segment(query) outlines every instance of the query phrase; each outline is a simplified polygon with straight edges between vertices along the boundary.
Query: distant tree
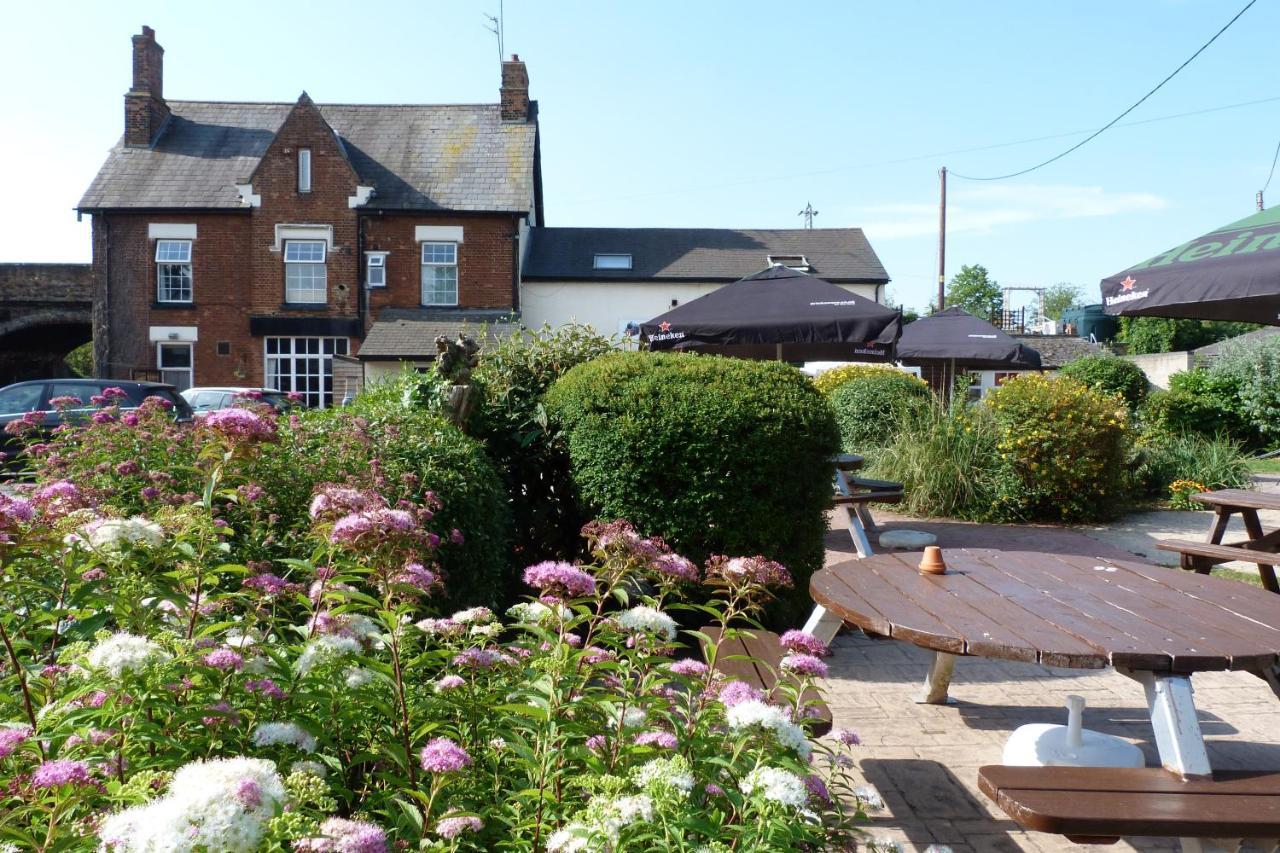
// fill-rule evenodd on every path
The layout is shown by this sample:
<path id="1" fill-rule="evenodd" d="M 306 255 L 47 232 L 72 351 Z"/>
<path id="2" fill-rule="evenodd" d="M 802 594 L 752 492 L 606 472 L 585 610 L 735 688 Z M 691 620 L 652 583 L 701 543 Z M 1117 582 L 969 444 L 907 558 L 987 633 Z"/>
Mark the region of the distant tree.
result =
<path id="1" fill-rule="evenodd" d="M 1080 306 L 1083 294 L 1079 286 L 1067 282 L 1061 282 L 1046 288 L 1044 296 L 1044 314 L 1050 319 L 1060 322 L 1064 312 Z"/>
<path id="2" fill-rule="evenodd" d="M 1161 353 L 1191 350 L 1237 336 L 1258 328 L 1255 324 L 1225 321 L 1209 321 L 1152 317 L 1121 317 L 1118 339 L 1125 344 L 1129 354 Z"/>
<path id="3" fill-rule="evenodd" d="M 900 309 L 904 315 L 902 321 L 904 325 L 918 319 L 920 315 L 916 309 L 909 308 L 894 299 L 891 293 L 886 289 L 885 303 L 886 307 Z"/>
<path id="4" fill-rule="evenodd" d="M 1003 293 L 997 282 L 991 278 L 987 269 L 979 264 L 963 265 L 947 286 L 945 295 L 947 307 L 959 307 L 980 318 L 998 324 L 1003 302 Z"/>
<path id="5" fill-rule="evenodd" d="M 88 342 L 73 350 L 64 357 L 65 364 L 78 376 L 88 378 L 94 376 L 93 353 L 93 347 L 92 342 Z"/>

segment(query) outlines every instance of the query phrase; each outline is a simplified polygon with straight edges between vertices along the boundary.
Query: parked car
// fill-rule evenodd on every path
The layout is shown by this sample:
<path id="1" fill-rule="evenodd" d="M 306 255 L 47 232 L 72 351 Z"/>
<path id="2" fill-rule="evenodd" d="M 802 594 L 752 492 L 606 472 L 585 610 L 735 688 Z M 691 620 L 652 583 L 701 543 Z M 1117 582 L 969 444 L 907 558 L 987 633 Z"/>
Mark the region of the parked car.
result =
<path id="1" fill-rule="evenodd" d="M 96 408 L 90 399 L 108 388 L 120 388 L 125 394 L 118 404 L 122 411 L 138 408 L 147 397 L 157 397 L 172 403 L 175 419 L 181 422 L 192 420 L 193 414 L 190 406 L 172 385 L 150 382 L 73 378 L 23 381 L 0 388 L 0 449 L 11 454 L 19 447 L 18 440 L 2 431 L 8 424 L 32 412 L 41 412 L 41 423 L 38 428 L 38 434 L 47 435 L 52 429 L 65 421 L 85 420 Z M 59 397 L 75 397 L 82 401 L 83 405 L 57 411 L 48 401 Z"/>
<path id="2" fill-rule="evenodd" d="M 182 396 L 191 407 L 196 417 L 221 409 L 229 408 L 246 399 L 251 399 L 270 405 L 278 412 L 283 412 L 299 404 L 290 399 L 286 393 L 274 389 L 239 387 L 193 387 L 183 391 Z"/>

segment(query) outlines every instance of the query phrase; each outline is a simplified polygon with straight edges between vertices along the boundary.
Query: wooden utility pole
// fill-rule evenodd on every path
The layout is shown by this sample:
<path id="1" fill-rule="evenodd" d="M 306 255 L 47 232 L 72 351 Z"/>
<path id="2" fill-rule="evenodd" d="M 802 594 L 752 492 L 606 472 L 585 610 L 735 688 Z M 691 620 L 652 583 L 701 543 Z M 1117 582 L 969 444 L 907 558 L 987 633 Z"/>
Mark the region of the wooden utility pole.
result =
<path id="1" fill-rule="evenodd" d="M 939 232 L 937 295 L 937 310 L 942 311 L 945 307 L 945 261 L 946 239 L 946 209 L 947 169 L 944 167 L 939 170 L 940 184 Z"/>

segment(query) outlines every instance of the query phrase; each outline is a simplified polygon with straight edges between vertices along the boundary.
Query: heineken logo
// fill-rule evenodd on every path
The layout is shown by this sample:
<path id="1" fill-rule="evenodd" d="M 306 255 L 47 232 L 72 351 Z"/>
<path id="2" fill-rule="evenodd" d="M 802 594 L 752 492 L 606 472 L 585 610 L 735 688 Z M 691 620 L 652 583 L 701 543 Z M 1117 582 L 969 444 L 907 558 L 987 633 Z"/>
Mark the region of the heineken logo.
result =
<path id="1" fill-rule="evenodd" d="M 1122 290 L 1127 291 L 1132 291 L 1137 282 L 1130 276 L 1126 276 L 1120 283 Z"/>
<path id="2" fill-rule="evenodd" d="M 671 328 L 671 323 L 664 321 L 659 324 L 659 328 L 661 332 L 668 332 Z"/>
<path id="3" fill-rule="evenodd" d="M 1146 298 L 1149 294 L 1149 289 L 1145 289 L 1140 291 L 1132 290 L 1113 296 L 1106 297 L 1105 302 L 1107 306 L 1111 306 L 1139 300 Z"/>
<path id="4" fill-rule="evenodd" d="M 679 331 L 665 331 L 649 336 L 650 341 L 657 341 L 680 340 L 686 338 L 686 333 Z M 669 327 L 669 324 L 660 324 L 665 325 Z"/>

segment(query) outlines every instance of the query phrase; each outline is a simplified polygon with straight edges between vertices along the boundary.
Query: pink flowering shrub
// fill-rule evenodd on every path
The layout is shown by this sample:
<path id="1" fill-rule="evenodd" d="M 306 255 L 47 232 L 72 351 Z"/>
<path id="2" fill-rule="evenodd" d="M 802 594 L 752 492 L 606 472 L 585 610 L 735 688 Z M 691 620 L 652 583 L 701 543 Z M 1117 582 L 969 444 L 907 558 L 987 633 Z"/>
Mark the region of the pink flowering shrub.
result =
<path id="1" fill-rule="evenodd" d="M 804 694 L 822 674 L 824 647 L 806 635 L 791 636 L 774 695 L 725 679 L 697 653 L 698 637 L 680 633 L 675 617 L 697 600 L 697 620 L 719 622 L 727 638 L 751 624 L 769 597 L 792 581 L 785 567 L 761 557 L 717 558 L 700 567 L 622 522 L 586 526 L 588 562 L 529 566 L 525 600 L 501 616 L 488 606 L 446 607 L 444 557 L 460 545 L 441 523 L 449 504 L 424 484 L 417 500 L 360 483 L 328 482 L 297 498 L 296 528 L 255 526 L 244 492 L 249 476 L 292 439 L 237 420 L 235 428 L 199 427 L 209 440 L 181 443 L 167 466 L 139 445 L 140 468 L 180 479 L 198 471 L 191 500 L 147 502 L 131 515 L 108 515 L 110 481 L 136 475 L 92 470 L 83 485 L 72 474 L 5 500 L 0 558 L 0 809 L 6 839 L 22 849 L 386 851 L 405 849 L 481 850 L 826 849 L 852 842 L 865 802 L 847 775 L 851 738 L 814 740 Z M 236 560 L 244 537 L 279 535 L 279 557 L 250 565 Z M 169 431 L 142 411 L 137 429 Z"/>

